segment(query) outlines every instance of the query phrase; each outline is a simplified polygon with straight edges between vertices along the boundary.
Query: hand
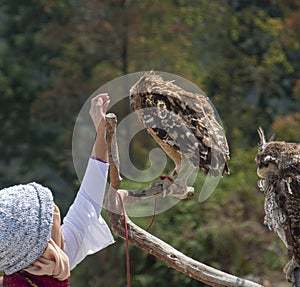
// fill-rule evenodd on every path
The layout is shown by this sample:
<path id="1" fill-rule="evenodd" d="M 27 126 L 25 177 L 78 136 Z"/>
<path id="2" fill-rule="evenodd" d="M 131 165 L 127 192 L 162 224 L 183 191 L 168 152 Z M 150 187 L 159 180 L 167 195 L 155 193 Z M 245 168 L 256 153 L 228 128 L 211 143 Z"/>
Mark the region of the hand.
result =
<path id="1" fill-rule="evenodd" d="M 95 143 L 93 148 L 91 156 L 100 160 L 107 162 L 108 160 L 108 154 L 105 136 L 106 132 L 105 119 L 105 115 L 108 108 L 110 102 L 109 97 L 107 93 L 103 93 L 98 95 L 91 100 L 91 107 L 89 113 L 93 122 L 97 132 L 96 137 Z"/>
<path id="2" fill-rule="evenodd" d="M 93 98 L 91 101 L 91 105 L 89 113 L 94 124 L 95 128 L 97 132 L 102 131 L 105 129 L 105 115 L 109 105 L 110 101 L 109 97 L 107 93 L 101 93 Z"/>

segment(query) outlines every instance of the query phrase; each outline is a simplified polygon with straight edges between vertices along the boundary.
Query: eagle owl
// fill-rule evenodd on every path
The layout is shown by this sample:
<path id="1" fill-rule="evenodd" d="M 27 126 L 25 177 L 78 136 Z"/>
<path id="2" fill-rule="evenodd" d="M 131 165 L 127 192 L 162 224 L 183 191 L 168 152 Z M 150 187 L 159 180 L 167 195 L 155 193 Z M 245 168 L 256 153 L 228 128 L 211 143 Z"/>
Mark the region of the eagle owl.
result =
<path id="1" fill-rule="evenodd" d="M 261 179 L 258 183 L 259 188 L 264 192 L 265 197 L 265 201 L 264 205 L 265 213 L 264 223 L 279 236 L 286 246 L 288 250 L 289 261 L 285 266 L 284 271 L 288 280 L 293 282 L 294 286 L 300 286 L 298 277 L 300 264 L 300 143 L 289 143 L 282 141 L 271 141 L 266 142 L 263 130 L 259 127 L 258 134 L 259 132 L 260 142 L 258 152 L 256 156 L 256 161 L 258 166 L 257 173 Z"/>
<path id="2" fill-rule="evenodd" d="M 227 161 L 229 158 L 229 149 L 223 128 L 216 119 L 214 110 L 208 99 L 205 95 L 189 92 L 176 85 L 173 81 L 164 80 L 161 76 L 152 72 L 147 72 L 130 88 L 130 105 L 132 110 L 137 113 L 139 119 L 148 132 L 174 162 L 175 164 L 175 169 L 167 179 L 172 183 L 174 177 L 179 174 L 188 165 L 188 169 L 182 178 L 176 179 L 176 183 L 186 191 L 186 183 L 188 178 L 195 169 L 200 169 L 206 174 L 217 177 L 229 172 Z M 186 198 L 186 192 L 177 197 Z"/>

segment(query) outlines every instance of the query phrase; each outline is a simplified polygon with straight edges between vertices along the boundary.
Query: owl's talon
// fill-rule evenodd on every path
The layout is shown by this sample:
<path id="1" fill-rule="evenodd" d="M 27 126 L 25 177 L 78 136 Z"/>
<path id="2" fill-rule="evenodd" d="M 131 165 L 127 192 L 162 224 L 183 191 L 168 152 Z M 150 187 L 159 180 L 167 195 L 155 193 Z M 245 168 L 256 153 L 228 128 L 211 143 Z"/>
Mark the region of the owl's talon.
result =
<path id="1" fill-rule="evenodd" d="M 194 188 L 192 187 L 187 186 L 185 182 L 181 179 L 177 180 L 175 180 L 174 183 L 173 183 L 167 187 L 168 195 L 173 195 L 171 196 L 176 197 L 182 199 L 190 198 L 194 196 Z"/>
<path id="2" fill-rule="evenodd" d="M 173 179 L 171 177 L 167 176 L 160 176 L 160 180 L 156 180 L 151 182 L 150 185 L 150 187 L 160 186 L 160 184 L 163 188 L 163 194 L 162 192 L 163 197 L 167 197 L 165 196 L 170 195 L 170 192 L 168 192 L 168 187 L 173 184 Z"/>
<path id="3" fill-rule="evenodd" d="M 178 179 L 174 181 L 171 177 L 167 176 L 166 177 L 162 176 L 160 180 L 152 181 L 150 184 L 151 187 L 153 187 L 161 185 L 163 186 L 163 194 L 162 192 L 163 197 L 170 196 L 176 197 L 182 199 L 192 198 L 194 195 L 194 188 L 192 187 L 187 186 L 184 180 L 180 179 Z"/>
<path id="4" fill-rule="evenodd" d="M 155 187 L 156 186 L 163 185 L 165 180 L 156 180 L 151 182 L 150 183 L 150 187 Z"/>
<path id="5" fill-rule="evenodd" d="M 166 197 L 168 195 L 172 195 L 173 192 L 171 190 L 171 194 L 169 191 L 169 188 L 174 182 L 173 178 L 172 178 L 168 176 L 160 176 L 160 177 L 163 181 L 164 182 L 163 185 L 163 197 Z"/>

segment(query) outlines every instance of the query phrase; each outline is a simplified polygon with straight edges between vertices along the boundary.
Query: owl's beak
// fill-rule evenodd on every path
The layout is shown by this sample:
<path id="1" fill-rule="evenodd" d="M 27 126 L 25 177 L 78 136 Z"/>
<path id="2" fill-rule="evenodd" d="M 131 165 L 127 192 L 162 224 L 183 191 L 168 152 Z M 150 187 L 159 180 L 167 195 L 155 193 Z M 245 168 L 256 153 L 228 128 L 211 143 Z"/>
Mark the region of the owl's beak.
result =
<path id="1" fill-rule="evenodd" d="M 135 111 L 134 110 L 134 105 L 135 107 L 133 97 L 131 94 L 130 97 L 129 103 L 131 110 Z"/>
<path id="2" fill-rule="evenodd" d="M 132 97 L 130 100 L 130 107 L 132 111 L 135 111 L 135 102 Z"/>
<path id="3" fill-rule="evenodd" d="M 259 168 L 258 166 L 257 170 L 257 174 L 259 177 L 264 179 L 266 176 L 265 175 L 264 168 Z"/>
<path id="4" fill-rule="evenodd" d="M 278 175 L 278 168 L 276 164 L 272 163 L 267 163 L 267 165 L 259 165 L 257 169 L 257 174 L 260 178 L 264 178 L 268 177 L 272 175 Z"/>

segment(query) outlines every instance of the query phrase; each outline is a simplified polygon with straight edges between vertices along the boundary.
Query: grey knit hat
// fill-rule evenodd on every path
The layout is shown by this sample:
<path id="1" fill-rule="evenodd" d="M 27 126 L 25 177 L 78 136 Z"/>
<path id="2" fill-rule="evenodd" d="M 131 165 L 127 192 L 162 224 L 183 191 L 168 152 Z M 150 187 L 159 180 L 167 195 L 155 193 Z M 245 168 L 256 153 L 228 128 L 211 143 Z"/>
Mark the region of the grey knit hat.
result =
<path id="1" fill-rule="evenodd" d="M 43 253 L 50 239 L 53 221 L 54 204 L 52 194 L 50 190 L 36 183 L 30 183 L 25 185 L 18 185 L 0 190 L 0 268 L 5 274 L 9 275 L 25 268 L 36 261 Z"/>

